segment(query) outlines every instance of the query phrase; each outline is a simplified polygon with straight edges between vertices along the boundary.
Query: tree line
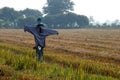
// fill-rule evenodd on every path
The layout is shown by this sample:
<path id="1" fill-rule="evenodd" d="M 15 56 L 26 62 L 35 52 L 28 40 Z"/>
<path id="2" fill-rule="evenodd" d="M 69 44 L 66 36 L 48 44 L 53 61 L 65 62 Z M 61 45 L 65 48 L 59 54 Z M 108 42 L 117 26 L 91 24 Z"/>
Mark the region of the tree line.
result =
<path id="1" fill-rule="evenodd" d="M 89 23 L 89 21 L 87 17 L 83 15 L 78 15 L 74 13 L 68 12 L 70 13 L 62 14 L 63 13 L 54 15 L 48 15 L 43 17 L 43 15 L 40 11 L 31 9 L 28 9 L 28 8 L 24 10 L 20 11 L 16 11 L 12 8 L 5 7 L 1 9 L 0 10 L 0 28 L 23 28 L 25 24 L 27 24 L 31 25 L 36 24 L 36 19 L 39 17 L 41 17 L 43 22 L 48 25 L 49 28 L 79 28 L 87 26 Z"/>
<path id="2" fill-rule="evenodd" d="M 83 15 L 78 15 L 74 13 L 71 12 L 74 10 L 74 3 L 70 0 L 47 0 L 47 2 L 45 6 L 43 6 L 43 12 L 33 9 L 29 9 L 29 8 L 23 10 L 17 11 L 12 8 L 6 7 L 0 9 L 0 28 L 23 28 L 25 24 L 26 25 L 31 25 L 36 24 L 36 20 L 39 16 L 40 17 L 42 18 L 42 22 L 46 24 L 47 24 L 48 29 L 49 28 L 62 29 L 81 28 L 120 28 L 120 21 L 118 20 L 115 21 L 111 23 L 106 22 L 102 24 L 96 23 L 94 19 L 93 18 L 93 17 L 88 18 L 87 16 Z"/>
<path id="3" fill-rule="evenodd" d="M 100 23 L 94 20 L 95 19 L 91 16 L 90 15 L 89 22 L 89 26 L 86 28 L 99 28 L 103 29 L 108 28 L 106 29 L 110 28 L 115 29 L 120 29 L 120 21 L 117 19 L 113 21 L 111 21 L 107 20 L 106 22 L 102 23 Z"/>
<path id="4" fill-rule="evenodd" d="M 88 20 L 87 16 L 83 15 L 78 15 L 74 13 L 70 12 L 74 10 L 73 5 L 75 4 L 72 1 L 68 0 L 47 0 L 47 2 L 45 6 L 43 8 L 43 12 L 33 9 L 29 9 L 29 8 L 23 10 L 17 11 L 12 8 L 6 7 L 0 9 L 0 28 L 23 28 L 25 24 L 31 25 L 36 24 L 36 19 L 39 17 L 41 17 L 43 22 L 46 24 L 47 24 L 48 28 L 57 28 L 55 29 L 62 28 L 78 28 L 85 27 L 89 25 L 89 18 Z"/>

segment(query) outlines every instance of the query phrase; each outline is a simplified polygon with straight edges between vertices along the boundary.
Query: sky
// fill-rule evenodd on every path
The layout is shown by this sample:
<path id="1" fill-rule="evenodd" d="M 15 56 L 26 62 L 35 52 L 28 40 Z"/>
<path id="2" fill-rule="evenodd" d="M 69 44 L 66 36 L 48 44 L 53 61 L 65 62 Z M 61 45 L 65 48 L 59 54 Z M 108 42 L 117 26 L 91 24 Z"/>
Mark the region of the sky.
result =
<path id="1" fill-rule="evenodd" d="M 115 21 L 116 19 L 120 20 L 120 9 L 119 11 L 120 5 L 120 0 L 70 0 L 73 1 L 75 5 L 74 6 L 74 13 L 77 13 L 78 14 L 87 16 L 89 18 L 91 16 L 93 17 L 96 22 L 102 23 L 108 21 Z M 6 7 L 10 7 L 15 9 L 16 10 L 24 10 L 26 8 L 37 9 L 41 11 L 42 11 L 42 7 L 46 4 L 46 0 L 0 0 L 0 8 Z"/>

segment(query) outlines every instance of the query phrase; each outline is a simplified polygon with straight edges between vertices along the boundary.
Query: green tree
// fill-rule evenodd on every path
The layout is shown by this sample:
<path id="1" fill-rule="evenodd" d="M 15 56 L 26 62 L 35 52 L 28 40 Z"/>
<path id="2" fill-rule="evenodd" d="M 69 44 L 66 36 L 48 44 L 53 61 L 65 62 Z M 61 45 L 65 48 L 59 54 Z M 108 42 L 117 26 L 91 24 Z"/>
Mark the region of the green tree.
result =
<path id="1" fill-rule="evenodd" d="M 1 18 L 0 21 L 0 28 L 10 28 L 12 24 L 11 22 L 2 20 Z"/>
<path id="2" fill-rule="evenodd" d="M 73 13 L 69 13 L 65 14 L 61 14 L 53 15 L 48 15 L 43 18 L 43 22 L 47 24 L 49 28 L 79 28 L 84 27 L 89 25 L 89 21 L 87 17 L 82 15 L 77 15 Z"/>
<path id="3" fill-rule="evenodd" d="M 1 9 L 0 10 L 0 19 L 2 19 L 6 21 L 9 21 L 14 22 L 16 19 L 20 14 L 12 8 L 5 7 Z"/>
<path id="4" fill-rule="evenodd" d="M 23 28 L 25 24 L 26 25 L 34 25 L 36 22 L 36 18 L 32 16 L 28 16 L 30 17 L 24 18 L 20 17 L 18 20 L 17 24 L 18 28 Z"/>
<path id="5" fill-rule="evenodd" d="M 32 16 L 36 18 L 41 17 L 42 17 L 42 13 L 40 11 L 32 9 L 27 8 L 27 9 L 20 11 L 21 15 L 27 17 L 28 17 Z"/>
<path id="6" fill-rule="evenodd" d="M 14 28 L 17 26 L 15 25 L 18 17 L 20 16 L 20 13 L 19 12 L 14 10 L 13 8 L 5 7 L 1 9 L 0 10 L 0 19 L 4 21 L 1 25 L 2 27 L 6 27 L 7 29 L 7 27 Z"/>
<path id="7" fill-rule="evenodd" d="M 47 0 L 47 6 L 44 6 L 43 9 L 45 14 L 53 15 L 58 14 L 60 14 L 74 10 L 73 9 L 73 7 L 74 3 L 72 1 L 68 0 Z"/>

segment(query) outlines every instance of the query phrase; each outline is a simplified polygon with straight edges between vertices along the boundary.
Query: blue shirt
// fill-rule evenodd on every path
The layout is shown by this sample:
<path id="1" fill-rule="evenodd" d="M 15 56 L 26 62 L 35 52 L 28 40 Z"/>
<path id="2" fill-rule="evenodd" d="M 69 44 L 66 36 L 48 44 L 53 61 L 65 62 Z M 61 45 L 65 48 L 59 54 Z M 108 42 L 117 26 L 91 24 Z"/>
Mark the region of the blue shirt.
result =
<path id="1" fill-rule="evenodd" d="M 48 29 L 41 27 L 42 32 L 40 33 L 41 32 L 37 32 L 37 26 L 32 27 L 30 26 L 25 26 L 24 29 L 24 31 L 26 31 L 34 35 L 35 40 L 36 44 L 37 47 L 38 45 L 44 48 L 45 46 L 45 40 L 46 36 L 57 34 L 58 34 L 58 32 L 54 30 Z"/>

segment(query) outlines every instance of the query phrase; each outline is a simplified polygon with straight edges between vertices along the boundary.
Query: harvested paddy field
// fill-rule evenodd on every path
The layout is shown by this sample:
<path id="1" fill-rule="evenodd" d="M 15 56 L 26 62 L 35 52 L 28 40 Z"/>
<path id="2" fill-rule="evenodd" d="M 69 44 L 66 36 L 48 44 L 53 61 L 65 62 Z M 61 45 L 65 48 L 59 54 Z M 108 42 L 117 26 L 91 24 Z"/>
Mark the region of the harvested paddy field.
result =
<path id="1" fill-rule="evenodd" d="M 36 59 L 36 54 L 34 50 L 31 48 L 35 45 L 33 36 L 29 33 L 25 33 L 22 29 L 1 29 L 0 32 L 0 79 L 6 80 L 8 77 L 8 80 L 12 80 L 16 79 L 25 80 L 27 79 L 30 80 L 30 78 L 33 80 L 62 80 L 119 80 L 120 78 L 120 30 L 116 30 L 108 29 L 110 30 L 104 29 L 106 30 L 98 29 L 67 29 L 63 30 L 61 29 L 57 31 L 59 31 L 59 35 L 55 35 L 47 37 L 46 40 L 46 45 L 44 53 L 44 59 L 42 63 L 39 63 Z M 17 73 L 12 75 L 12 71 L 13 72 Z"/>

